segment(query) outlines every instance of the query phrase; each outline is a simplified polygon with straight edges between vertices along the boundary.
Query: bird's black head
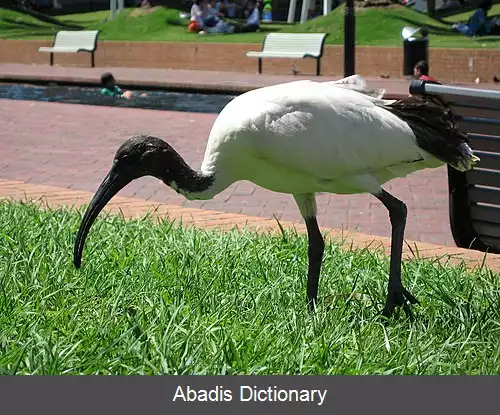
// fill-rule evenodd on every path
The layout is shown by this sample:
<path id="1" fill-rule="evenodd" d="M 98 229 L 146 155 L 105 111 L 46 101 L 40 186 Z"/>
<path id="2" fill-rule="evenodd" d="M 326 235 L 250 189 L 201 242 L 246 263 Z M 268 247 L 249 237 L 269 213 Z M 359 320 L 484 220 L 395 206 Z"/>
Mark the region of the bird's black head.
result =
<path id="1" fill-rule="evenodd" d="M 95 219 L 112 197 L 133 180 L 148 175 L 157 177 L 168 185 L 177 178 L 173 175 L 187 166 L 183 160 L 173 148 L 161 139 L 149 136 L 136 136 L 127 140 L 120 146 L 115 155 L 112 166 L 91 201 L 86 211 L 77 235 L 74 251 L 74 263 L 77 268 L 81 266 L 81 258 L 86 237 Z"/>
<path id="2" fill-rule="evenodd" d="M 182 160 L 176 151 L 167 143 L 159 138 L 150 136 L 134 136 L 123 143 L 116 152 L 110 174 L 114 174 L 119 176 L 121 181 L 125 181 L 129 183 L 137 178 L 150 175 L 158 178 L 163 181 L 168 185 L 173 179 L 171 173 L 179 169 Z"/>

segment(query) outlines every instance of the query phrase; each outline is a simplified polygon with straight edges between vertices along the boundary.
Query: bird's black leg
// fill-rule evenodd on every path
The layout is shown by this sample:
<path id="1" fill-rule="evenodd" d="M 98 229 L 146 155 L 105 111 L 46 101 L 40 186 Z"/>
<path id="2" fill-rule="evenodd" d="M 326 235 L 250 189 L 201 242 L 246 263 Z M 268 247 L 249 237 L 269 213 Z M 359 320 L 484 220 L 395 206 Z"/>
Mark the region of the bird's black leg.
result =
<path id="1" fill-rule="evenodd" d="M 407 213 L 407 206 L 401 201 L 382 189 L 378 194 L 374 194 L 384 205 L 388 209 L 392 227 L 390 269 L 387 300 L 382 312 L 383 316 L 387 317 L 391 316 L 396 306 L 402 306 L 407 316 L 411 318 L 411 312 L 409 303 L 413 304 L 418 303 L 417 299 L 403 287 L 401 279 L 401 267 L 403 242 Z"/>
<path id="2" fill-rule="evenodd" d="M 308 235 L 308 272 L 307 295 L 307 301 L 310 308 L 313 309 L 317 301 L 317 297 L 320 273 L 324 249 L 324 240 L 319 228 L 316 217 L 312 217 L 308 218 L 304 218 L 306 224 Z"/>
<path id="3" fill-rule="evenodd" d="M 320 273 L 324 249 L 324 240 L 319 228 L 316 217 L 316 204 L 314 194 L 308 194 L 304 195 L 293 195 L 298 205 L 305 222 L 308 235 L 308 272 L 307 295 L 307 302 L 309 307 L 313 310 L 317 301 L 317 297 Z"/>

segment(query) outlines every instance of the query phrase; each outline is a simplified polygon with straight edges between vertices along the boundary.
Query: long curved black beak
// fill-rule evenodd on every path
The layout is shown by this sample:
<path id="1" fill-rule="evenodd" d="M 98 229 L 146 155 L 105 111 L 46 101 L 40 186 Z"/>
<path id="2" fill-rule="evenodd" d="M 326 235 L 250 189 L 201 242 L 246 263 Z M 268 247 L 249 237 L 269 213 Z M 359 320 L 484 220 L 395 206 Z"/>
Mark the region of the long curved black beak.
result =
<path id="1" fill-rule="evenodd" d="M 105 206 L 111 199 L 115 195 L 132 180 L 121 177 L 112 169 L 107 175 L 101 184 L 91 201 L 85 213 L 76 238 L 74 249 L 74 264 L 76 268 L 80 268 L 82 255 L 85 241 L 87 236 L 94 221 Z"/>

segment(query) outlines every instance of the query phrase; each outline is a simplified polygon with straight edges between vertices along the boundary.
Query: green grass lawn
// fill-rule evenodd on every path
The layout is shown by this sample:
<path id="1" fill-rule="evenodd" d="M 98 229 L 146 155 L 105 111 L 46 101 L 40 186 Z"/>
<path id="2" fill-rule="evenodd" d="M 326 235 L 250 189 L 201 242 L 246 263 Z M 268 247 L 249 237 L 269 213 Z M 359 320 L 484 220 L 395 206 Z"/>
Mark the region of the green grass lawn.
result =
<path id="1" fill-rule="evenodd" d="M 277 31 L 286 25 L 263 25 L 263 32 L 255 33 L 224 35 L 201 35 L 187 32 L 187 25 L 188 21 L 179 17 L 179 10 L 160 7 L 150 14 L 140 15 L 135 14 L 137 9 L 126 9 L 113 20 L 109 20 L 109 11 L 105 11 L 58 16 L 57 20 L 63 26 L 43 22 L 32 16 L 0 8 L 0 39 L 52 39 L 57 31 L 64 29 L 64 25 L 79 25 L 81 29 L 101 29 L 100 40 L 135 41 L 165 41 L 180 42 L 184 41 L 199 42 L 261 42 L 268 31 Z"/>
<path id="2" fill-rule="evenodd" d="M 60 16 L 51 23 L 42 21 L 34 17 L 3 9 L 0 9 L 0 38 L 16 39 L 51 38 L 65 24 L 87 29 L 101 29 L 100 38 L 104 40 L 155 41 L 226 42 L 261 42 L 269 31 L 314 32 L 325 32 L 329 34 L 326 43 L 331 44 L 343 44 L 344 7 L 340 6 L 327 15 L 297 25 L 275 24 L 263 24 L 261 33 L 221 35 L 200 35 L 186 32 L 187 21 L 179 18 L 179 10 L 159 8 L 149 14 L 138 14 L 137 9 L 127 9 L 112 20 L 107 20 L 109 16 L 108 11 Z M 471 13 L 458 15 L 443 21 L 439 21 L 405 7 L 396 6 L 387 8 L 357 9 L 356 22 L 357 45 L 398 46 L 402 45 L 401 30 L 406 25 L 417 27 L 425 25 L 430 28 L 430 46 L 435 47 L 496 48 L 500 47 L 500 36 L 471 39 L 451 31 L 451 21 L 466 19 Z"/>
<path id="3" fill-rule="evenodd" d="M 358 45 L 389 46 L 399 46 L 403 44 L 401 34 L 403 26 L 419 27 L 426 26 L 429 30 L 429 43 L 431 47 L 460 47 L 466 48 L 471 47 L 475 48 L 482 47 L 500 47 L 500 36 L 491 36 L 484 38 L 474 39 L 468 38 L 451 30 L 451 24 L 433 19 L 425 14 L 401 6 L 388 8 L 374 8 L 356 9 L 356 40 Z M 294 32 L 324 32 L 329 33 L 326 43 L 335 44 L 344 44 L 344 7 L 342 6 L 328 14 L 295 26 L 286 30 Z"/>
<path id="4" fill-rule="evenodd" d="M 87 242 L 81 270 L 76 270 L 72 263 L 73 243 L 82 213 L 68 210 L 44 211 L 31 204 L 16 204 L 0 201 L 0 374 L 442 374 L 500 374 L 500 290 L 498 275 L 485 270 L 467 272 L 464 267 L 442 266 L 425 260 L 415 260 L 404 264 L 404 279 L 408 289 L 420 299 L 422 305 L 414 308 L 415 322 L 406 321 L 402 312 L 385 327 L 379 320 L 379 311 L 385 298 L 388 264 L 387 257 L 368 251 L 341 251 L 336 244 L 327 244 L 320 290 L 320 305 L 316 314 L 309 313 L 305 306 L 307 243 L 305 238 L 290 231 L 282 235 L 256 237 L 253 233 L 223 233 L 190 229 L 165 221 L 158 225 L 146 219 L 125 222 L 120 216 L 110 216 L 96 222 Z"/>
<path id="5" fill-rule="evenodd" d="M 467 12 L 455 14 L 451 16 L 445 18 L 444 20 L 450 22 L 461 22 L 459 21 L 465 22 L 470 18 L 475 11 L 476 10 L 472 10 Z M 495 16 L 500 15 L 500 4 L 496 4 L 495 3 L 488 13 L 489 16 Z"/>

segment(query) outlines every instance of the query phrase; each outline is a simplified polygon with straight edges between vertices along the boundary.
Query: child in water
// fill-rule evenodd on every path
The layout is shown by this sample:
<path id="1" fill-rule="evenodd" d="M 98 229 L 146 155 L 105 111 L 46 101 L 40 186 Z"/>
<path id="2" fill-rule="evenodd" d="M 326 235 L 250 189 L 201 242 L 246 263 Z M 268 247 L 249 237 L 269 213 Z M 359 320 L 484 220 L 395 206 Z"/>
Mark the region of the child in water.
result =
<path id="1" fill-rule="evenodd" d="M 111 73 L 104 73 L 101 77 L 101 83 L 103 87 L 101 91 L 101 95 L 117 97 L 127 99 L 133 99 L 133 92 L 128 90 L 124 91 L 118 86 L 114 77 Z M 142 94 L 141 97 L 146 95 Z"/>

